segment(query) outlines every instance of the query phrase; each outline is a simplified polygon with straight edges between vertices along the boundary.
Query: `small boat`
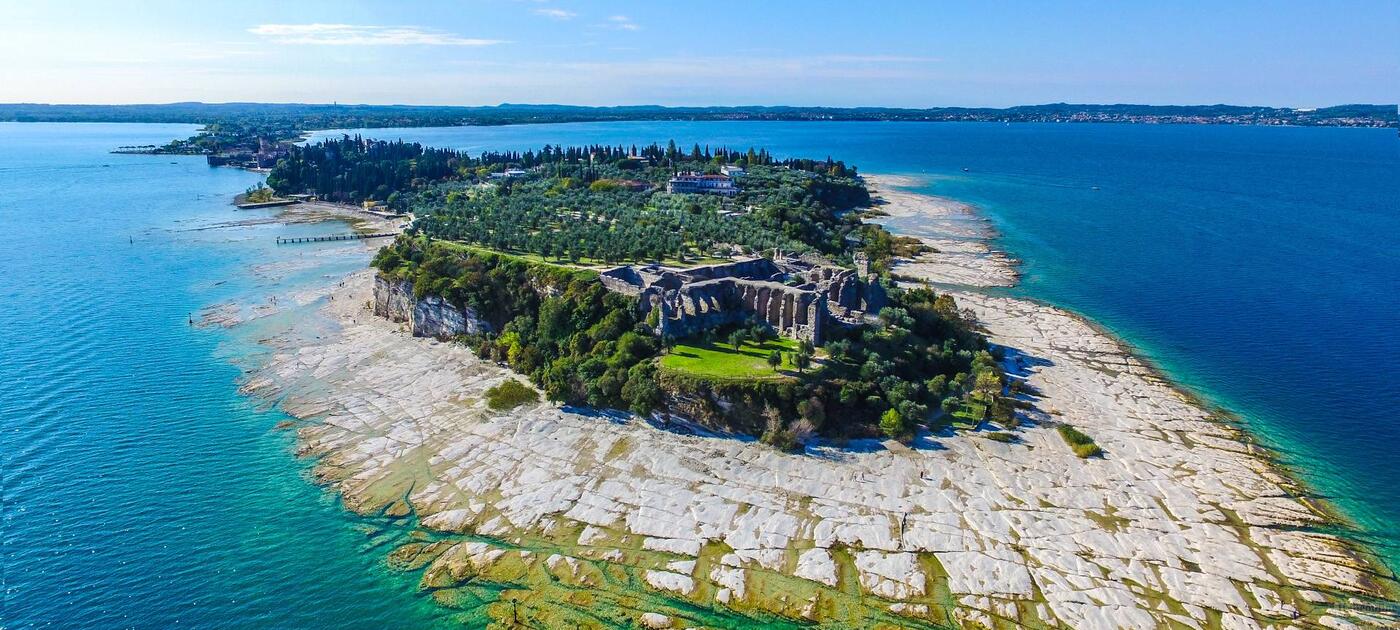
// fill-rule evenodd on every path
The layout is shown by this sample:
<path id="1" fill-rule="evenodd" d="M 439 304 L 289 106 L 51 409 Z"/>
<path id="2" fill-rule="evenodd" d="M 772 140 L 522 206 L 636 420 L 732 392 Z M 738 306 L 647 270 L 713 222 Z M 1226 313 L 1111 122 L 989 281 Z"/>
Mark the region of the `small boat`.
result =
<path id="1" fill-rule="evenodd" d="M 965 167 L 963 167 L 962 170 L 964 172 L 969 172 L 970 170 L 969 168 Z"/>
<path id="2" fill-rule="evenodd" d="M 1101 189 L 1100 188 L 1099 186 L 1091 186 L 1091 190 L 1097 191 Z"/>

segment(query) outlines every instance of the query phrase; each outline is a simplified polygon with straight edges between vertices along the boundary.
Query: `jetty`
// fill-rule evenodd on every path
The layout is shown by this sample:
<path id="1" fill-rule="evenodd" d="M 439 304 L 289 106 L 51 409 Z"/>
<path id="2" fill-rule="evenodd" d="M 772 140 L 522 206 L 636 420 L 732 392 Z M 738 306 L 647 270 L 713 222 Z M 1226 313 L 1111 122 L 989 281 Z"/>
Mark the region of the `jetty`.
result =
<path id="1" fill-rule="evenodd" d="M 318 236 L 296 237 L 276 237 L 277 244 L 290 244 L 320 242 L 358 240 L 375 238 L 394 237 L 398 235 L 398 232 L 382 232 L 378 233 L 360 233 L 342 234 Z"/>
<path id="2" fill-rule="evenodd" d="M 263 202 L 241 203 L 235 204 L 238 209 L 243 210 L 276 207 L 291 205 L 300 203 L 300 200 L 288 199 Z"/>

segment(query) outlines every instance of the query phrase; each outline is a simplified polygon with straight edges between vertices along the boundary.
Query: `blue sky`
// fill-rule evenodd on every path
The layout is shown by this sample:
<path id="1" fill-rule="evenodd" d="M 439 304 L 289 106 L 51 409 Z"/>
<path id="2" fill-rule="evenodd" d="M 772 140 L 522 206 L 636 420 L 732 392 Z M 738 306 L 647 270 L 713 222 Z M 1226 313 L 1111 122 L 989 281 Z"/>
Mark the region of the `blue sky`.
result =
<path id="1" fill-rule="evenodd" d="M 1395 103 L 1400 91 L 1400 0 L 1337 2 L 886 2 L 877 0 L 708 2 L 524 0 L 345 2 L 244 0 L 235 2 L 81 0 L 62 2 L 0 0 L 0 102 L 132 103 L 192 100 L 444 104 L 472 105 L 522 102 L 575 104 L 993 106 L 1048 102 L 1229 103 L 1304 107 L 1353 102 Z"/>

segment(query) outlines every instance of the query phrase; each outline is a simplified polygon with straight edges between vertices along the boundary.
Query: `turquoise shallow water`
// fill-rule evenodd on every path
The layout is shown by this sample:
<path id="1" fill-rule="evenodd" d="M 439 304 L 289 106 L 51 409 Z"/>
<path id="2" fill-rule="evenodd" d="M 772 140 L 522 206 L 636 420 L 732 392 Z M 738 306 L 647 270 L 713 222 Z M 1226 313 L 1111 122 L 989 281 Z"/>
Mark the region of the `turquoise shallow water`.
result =
<path id="1" fill-rule="evenodd" d="M 187 324 L 188 314 L 229 300 L 260 301 L 364 265 L 369 256 L 355 244 L 277 248 L 272 236 L 342 231 L 335 225 L 194 229 L 263 215 L 232 210 L 228 198 L 259 180 L 253 173 L 205 167 L 202 158 L 107 155 L 109 148 L 188 136 L 191 126 L 0 124 L 0 423 L 0 564 L 4 571 L 0 627 L 432 627 L 454 621 L 415 590 L 415 577 L 389 571 L 382 561 L 405 528 L 348 516 L 330 495 L 309 482 L 287 434 L 272 429 L 284 416 L 236 393 L 240 367 L 258 360 L 260 326 L 200 329 Z M 924 175 L 924 190 L 976 203 L 1002 229 L 1001 245 L 1026 261 L 1023 293 L 1083 311 L 1137 344 L 1179 379 L 1234 410 L 1368 530 L 1373 543 L 1395 561 L 1400 506 L 1399 387 L 1387 366 L 1400 352 L 1400 253 L 1400 155 L 1393 131 L 1192 127 L 759 123 L 613 123 L 547 126 L 395 130 L 372 133 L 476 150 L 530 148 L 548 143 L 677 141 L 771 147 L 780 153 L 840 157 L 873 172 Z"/>
<path id="2" fill-rule="evenodd" d="M 229 196 L 257 182 L 257 174 L 206 167 L 202 158 L 106 155 L 109 148 L 188 136 L 194 127 L 153 125 L 0 125 L 0 366 L 0 457 L 4 588 L 0 625 L 104 628 L 353 627 L 432 626 L 442 613 L 416 592 L 416 579 L 383 568 L 387 537 L 371 522 L 350 518 L 333 497 L 303 478 L 305 465 L 292 456 L 291 434 L 272 431 L 281 416 L 236 393 L 237 363 L 255 358 L 258 347 L 224 329 L 194 329 L 187 316 L 208 304 L 288 292 L 333 270 L 360 267 L 369 259 L 362 249 L 276 248 L 273 233 L 342 231 L 327 225 L 182 231 L 193 227 L 252 217 L 232 209 Z"/>

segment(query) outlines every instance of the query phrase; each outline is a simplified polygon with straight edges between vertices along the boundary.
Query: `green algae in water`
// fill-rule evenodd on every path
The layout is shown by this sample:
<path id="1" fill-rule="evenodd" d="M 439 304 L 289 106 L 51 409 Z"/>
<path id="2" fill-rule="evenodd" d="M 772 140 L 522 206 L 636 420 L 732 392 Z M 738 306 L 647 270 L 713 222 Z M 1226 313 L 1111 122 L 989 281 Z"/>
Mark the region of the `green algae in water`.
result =
<path id="1" fill-rule="evenodd" d="M 455 610 L 454 618 L 471 627 L 571 627 L 594 628 L 635 627 L 643 613 L 659 613 L 672 619 L 675 627 L 752 628 L 854 627 L 949 628 L 930 619 L 950 619 L 951 602 L 945 578 L 930 555 L 924 558 L 931 580 L 930 596 L 906 601 L 930 607 L 923 619 L 893 614 L 886 609 L 893 603 L 862 593 L 850 554 L 837 550 L 841 579 L 837 588 L 753 566 L 746 567 L 746 597 L 733 599 L 727 607 L 713 599 L 720 586 L 709 580 L 709 571 L 729 549 L 721 543 L 706 544 L 697 559 L 658 551 L 575 544 L 575 528 L 563 528 L 552 537 L 524 537 L 510 541 L 474 535 L 441 535 L 426 533 L 411 537 L 389 555 L 391 567 L 421 573 L 420 587 L 439 604 Z M 647 583 L 647 570 L 666 570 L 667 562 L 695 560 L 696 588 L 686 596 L 654 588 Z M 621 544 L 641 537 L 614 535 L 610 538 Z"/>

